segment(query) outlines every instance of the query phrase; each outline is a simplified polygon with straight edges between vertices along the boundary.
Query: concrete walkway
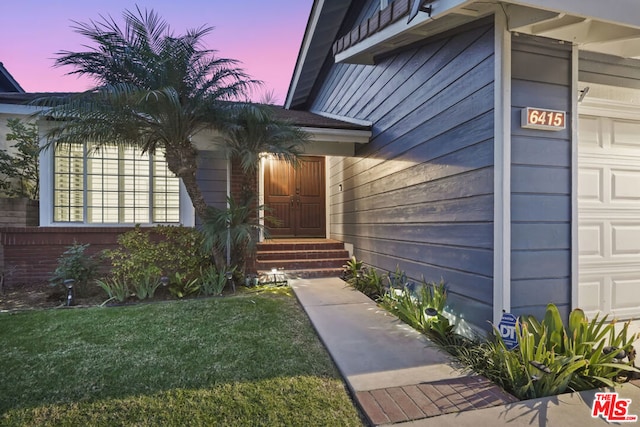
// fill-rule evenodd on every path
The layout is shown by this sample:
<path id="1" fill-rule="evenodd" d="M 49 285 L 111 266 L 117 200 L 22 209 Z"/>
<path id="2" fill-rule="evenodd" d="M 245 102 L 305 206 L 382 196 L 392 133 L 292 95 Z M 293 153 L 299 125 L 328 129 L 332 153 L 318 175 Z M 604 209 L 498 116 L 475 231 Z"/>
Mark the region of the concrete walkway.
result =
<path id="1" fill-rule="evenodd" d="M 483 377 L 465 374 L 455 369 L 451 358 L 423 336 L 380 308 L 367 297 L 349 287 L 339 278 L 293 279 L 290 284 L 346 382 L 355 400 L 371 425 L 428 426 L 527 426 L 600 426 L 609 424 L 603 419 L 591 417 L 591 409 L 596 390 L 520 402 Z M 621 398 L 632 399 L 628 414 L 640 415 L 640 384 L 629 383 L 616 390 Z"/>

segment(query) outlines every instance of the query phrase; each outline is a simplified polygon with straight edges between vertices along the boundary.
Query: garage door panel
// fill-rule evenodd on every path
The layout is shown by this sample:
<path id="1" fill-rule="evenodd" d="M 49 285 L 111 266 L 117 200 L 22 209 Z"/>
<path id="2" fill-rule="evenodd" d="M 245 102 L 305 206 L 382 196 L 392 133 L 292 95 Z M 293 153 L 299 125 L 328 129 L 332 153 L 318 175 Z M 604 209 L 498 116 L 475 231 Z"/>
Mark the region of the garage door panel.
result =
<path id="1" fill-rule="evenodd" d="M 600 128 L 599 118 L 595 117 L 584 116 L 580 118 L 578 129 L 580 137 L 579 144 L 587 150 L 598 150 L 602 149 L 603 145 Z"/>
<path id="2" fill-rule="evenodd" d="M 636 256 L 640 255 L 640 223 L 633 223 L 631 224 L 611 223 L 612 235 L 612 257 Z M 633 257 L 633 260 L 637 260 L 637 257 Z"/>
<path id="3" fill-rule="evenodd" d="M 586 167 L 580 169 L 578 178 L 579 182 L 578 189 L 579 187 L 579 199 L 584 201 L 595 202 L 603 202 L 604 186 L 604 169 L 595 167 Z"/>
<path id="4" fill-rule="evenodd" d="M 640 318 L 640 121 L 582 115 L 579 120 L 578 169 L 578 210 L 579 272 L 578 303 L 591 317 L 597 312 L 614 315 L 619 318 Z"/>
<path id="5" fill-rule="evenodd" d="M 636 307 L 640 304 L 640 278 L 635 276 L 629 277 L 625 277 L 611 278 L 613 299 L 612 300 L 615 310 L 624 309 L 628 309 Z"/>
<path id="6" fill-rule="evenodd" d="M 640 169 L 635 170 L 631 169 L 611 169 L 611 200 L 614 202 L 637 202 L 640 206 Z"/>
<path id="7" fill-rule="evenodd" d="M 585 311 L 586 314 L 591 317 L 597 312 L 602 309 L 604 298 L 605 279 L 602 277 L 585 277 L 581 279 L 580 284 L 579 284 L 581 291 L 579 295 L 578 307 Z"/>
<path id="8" fill-rule="evenodd" d="M 600 259 L 604 258 L 604 223 L 589 223 L 587 224 L 581 224 L 579 228 L 579 238 L 580 244 L 579 253 L 581 257 L 595 258 Z"/>
<path id="9" fill-rule="evenodd" d="M 612 119 L 612 134 L 611 143 L 613 150 L 621 150 L 636 151 L 640 156 L 640 123 L 635 121 L 620 120 Z"/>

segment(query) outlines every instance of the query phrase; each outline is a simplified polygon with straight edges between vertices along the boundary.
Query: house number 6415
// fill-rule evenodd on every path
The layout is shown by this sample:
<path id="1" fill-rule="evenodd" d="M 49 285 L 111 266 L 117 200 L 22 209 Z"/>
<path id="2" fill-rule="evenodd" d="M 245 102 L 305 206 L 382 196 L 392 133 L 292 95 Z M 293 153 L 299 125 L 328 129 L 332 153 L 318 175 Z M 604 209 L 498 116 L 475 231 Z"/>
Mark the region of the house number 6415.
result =
<path id="1" fill-rule="evenodd" d="M 562 111 L 543 109 L 539 108 L 527 107 L 522 109 L 522 122 L 521 124 L 523 128 L 546 130 L 561 130 L 566 128 L 566 113 Z"/>

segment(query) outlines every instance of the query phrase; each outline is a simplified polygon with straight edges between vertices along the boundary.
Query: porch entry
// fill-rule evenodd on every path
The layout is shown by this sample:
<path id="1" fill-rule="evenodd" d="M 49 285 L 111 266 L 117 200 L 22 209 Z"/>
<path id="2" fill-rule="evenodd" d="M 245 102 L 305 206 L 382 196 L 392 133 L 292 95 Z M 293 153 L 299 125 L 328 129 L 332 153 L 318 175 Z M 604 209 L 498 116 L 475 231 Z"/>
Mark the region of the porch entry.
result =
<path id="1" fill-rule="evenodd" d="M 299 164 L 296 168 L 286 162 L 274 159 L 267 159 L 265 163 L 264 180 L 264 200 L 268 209 L 266 215 L 277 221 L 265 221 L 272 238 L 311 237 L 326 237 L 325 194 L 325 157 L 317 157 L 305 156 L 300 158 Z"/>

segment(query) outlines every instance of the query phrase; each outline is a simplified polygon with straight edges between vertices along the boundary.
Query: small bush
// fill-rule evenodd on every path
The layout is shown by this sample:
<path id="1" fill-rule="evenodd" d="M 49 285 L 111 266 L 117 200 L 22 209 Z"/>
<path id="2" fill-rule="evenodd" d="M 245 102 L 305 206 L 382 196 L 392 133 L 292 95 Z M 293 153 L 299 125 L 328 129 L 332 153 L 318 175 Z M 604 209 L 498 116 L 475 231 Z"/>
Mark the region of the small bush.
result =
<path id="1" fill-rule="evenodd" d="M 202 237 L 198 231 L 192 228 L 184 227 L 160 226 L 149 229 L 136 228 L 118 237 L 119 248 L 104 251 L 104 256 L 111 261 L 113 278 L 129 283 L 133 289 L 138 289 L 137 294 L 141 293 L 150 296 L 154 294 L 150 288 L 156 285 L 154 277 L 166 276 L 175 277 L 178 273 L 182 277 L 197 278 L 201 267 L 209 263 L 208 258 L 202 250 Z"/>
<path id="2" fill-rule="evenodd" d="M 75 243 L 71 246 L 67 247 L 67 249 L 58 259 L 58 264 L 49 282 L 53 285 L 62 286 L 63 282 L 68 279 L 74 279 L 74 287 L 77 296 L 86 296 L 88 284 L 97 276 L 98 262 L 93 256 L 86 255 L 86 251 L 90 246 L 90 244 L 81 244 Z"/>

